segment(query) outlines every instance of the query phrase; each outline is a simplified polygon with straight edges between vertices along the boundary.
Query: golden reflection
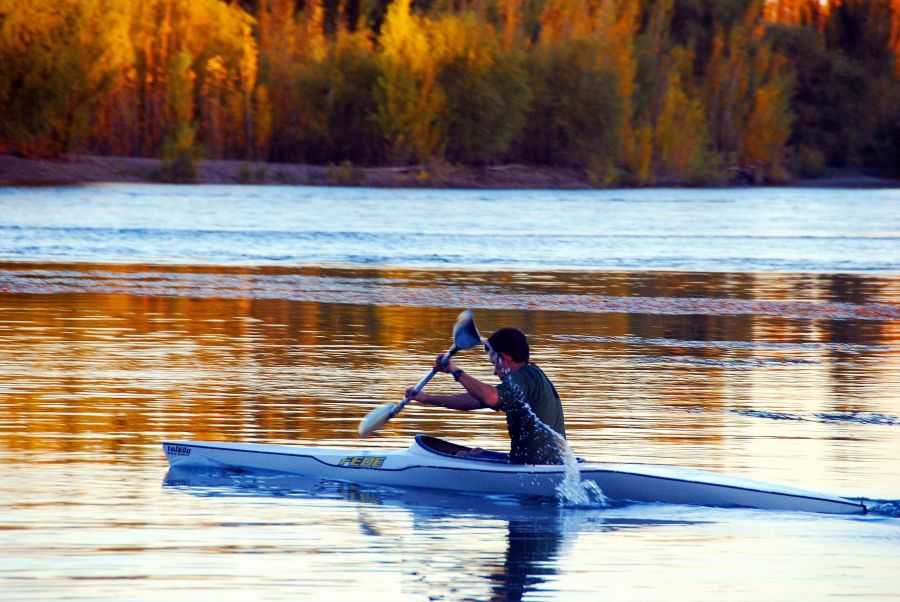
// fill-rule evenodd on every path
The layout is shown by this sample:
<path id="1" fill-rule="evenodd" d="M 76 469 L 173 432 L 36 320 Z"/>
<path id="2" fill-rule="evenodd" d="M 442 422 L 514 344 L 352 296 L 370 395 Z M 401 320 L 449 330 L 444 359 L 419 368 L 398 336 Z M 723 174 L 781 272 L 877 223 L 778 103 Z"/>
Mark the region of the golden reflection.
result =
<path id="1" fill-rule="evenodd" d="M 358 304 L 254 298 L 254 279 L 264 276 L 328 276 L 364 288 L 370 280 L 415 291 L 437 286 L 466 287 L 475 298 L 489 291 L 531 300 L 550 295 L 617 297 L 798 300 L 864 304 L 897 302 L 900 282 L 865 276 L 638 273 L 529 273 L 331 269 L 153 267 L 152 273 L 201 275 L 215 282 L 219 273 L 241 277 L 247 296 L 235 298 L 112 293 L 0 294 L 0 444 L 10 453 L 74 452 L 98 461 L 160 455 L 156 445 L 165 437 L 354 445 L 359 418 L 376 405 L 399 400 L 405 387 L 424 377 L 434 356 L 446 348 L 458 307 L 416 307 L 406 291 L 403 305 Z M 716 450 L 740 440 L 741 418 L 729 412 L 736 408 L 795 412 L 896 412 L 900 394 L 900 331 L 895 320 L 781 318 L 773 315 L 698 315 L 476 308 L 482 333 L 511 323 L 531 334 L 535 360 L 552 376 L 563 396 L 570 438 L 582 449 L 606 456 L 687 445 Z M 503 417 L 490 412 L 463 414 L 416 406 L 371 445 L 403 445 L 414 432 L 432 432 L 487 447 L 505 448 Z M 491 368 L 477 350 L 460 354 L 460 365 L 489 381 Z M 113 282 L 151 271 L 147 266 L 102 266 Z M 453 391 L 453 382 L 438 378 L 428 387 Z"/>

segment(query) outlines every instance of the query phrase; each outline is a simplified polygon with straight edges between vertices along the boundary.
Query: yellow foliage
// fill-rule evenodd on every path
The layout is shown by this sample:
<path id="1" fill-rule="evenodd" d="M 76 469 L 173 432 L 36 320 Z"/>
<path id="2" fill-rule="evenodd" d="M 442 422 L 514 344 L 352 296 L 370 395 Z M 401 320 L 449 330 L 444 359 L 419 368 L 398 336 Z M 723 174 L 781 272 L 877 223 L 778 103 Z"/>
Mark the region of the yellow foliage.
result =
<path id="1" fill-rule="evenodd" d="M 821 30 L 825 22 L 825 18 L 829 12 L 833 0 L 765 0 L 763 11 L 763 17 L 770 22 L 788 25 L 812 25 Z"/>
<path id="2" fill-rule="evenodd" d="M 494 114 L 519 114 L 494 153 L 475 160 L 521 160 L 527 143 L 519 142 L 518 158 L 508 143 L 522 135 L 526 113 L 551 95 L 522 70 L 541 52 L 584 41 L 585 64 L 573 69 L 572 81 L 600 71 L 609 83 L 597 107 L 614 107 L 626 115 L 617 121 L 616 157 L 604 156 L 636 181 L 690 178 L 713 158 L 774 178 L 781 170 L 792 125 L 792 98 L 786 61 L 771 51 L 784 28 L 769 28 L 771 22 L 832 32 L 829 20 L 842 0 L 751 0 L 744 18 L 733 22 L 733 4 L 719 12 L 707 1 L 680 12 L 690 23 L 676 32 L 674 0 L 440 0 L 349 3 L 343 0 L 0 0 L 0 147 L 35 154 L 64 152 L 79 143 L 92 152 L 157 155 L 167 135 L 193 130 L 213 157 L 265 158 L 270 148 L 279 158 L 300 156 L 298 139 L 321 158 L 342 153 L 365 138 L 368 151 L 359 155 L 378 161 L 424 162 L 461 154 L 454 134 L 467 124 L 477 145 Z M 896 73 L 871 74 L 880 90 L 894 90 L 900 77 L 900 0 L 880 0 L 879 11 L 892 7 L 889 25 L 882 11 L 877 26 L 888 28 Z M 826 51 L 865 68 L 854 52 L 825 36 Z M 890 117 L 892 95 L 879 93 L 878 122 Z M 365 26 L 387 5 L 378 36 Z M 240 7 L 253 5 L 258 22 Z M 315 130 L 315 145 L 303 133 Z"/>
<path id="3" fill-rule="evenodd" d="M 327 53 L 327 45 L 324 32 L 324 5 L 318 2 L 306 3 L 303 18 L 298 22 L 297 45 L 303 58 L 307 60 L 320 61 L 324 59 Z"/>
<path id="4" fill-rule="evenodd" d="M 654 139 L 656 166 L 663 177 L 677 181 L 691 180 L 704 168 L 708 139 L 705 111 L 701 98 L 690 93 L 687 89 L 684 75 L 690 67 L 691 59 L 689 53 L 679 50 L 673 53 L 673 64 L 670 77 L 665 84 L 658 117 L 655 124 Z"/>
<path id="5" fill-rule="evenodd" d="M 229 146 L 228 141 L 247 137 L 242 133 L 226 135 L 224 129 L 234 126 L 241 130 L 252 121 L 250 101 L 258 74 L 258 51 L 252 28 L 255 21 L 238 6 L 214 0 L 194 0 L 187 2 L 172 0 L 85 0 L 77 2 L 85 7 L 96 7 L 95 26 L 84 28 L 85 36 L 96 35 L 105 52 L 95 60 L 85 61 L 95 69 L 115 72 L 117 81 L 108 94 L 97 102 L 105 117 L 95 124 L 90 136 L 99 146 L 115 148 L 128 154 L 145 154 L 160 146 L 163 136 L 181 123 L 197 122 L 201 133 L 215 156 L 245 153 L 245 145 Z M 181 51 L 187 52 L 192 62 L 181 70 L 189 75 L 187 82 L 174 77 L 172 67 Z M 139 133 L 141 140 L 131 140 L 132 148 L 123 149 L 120 131 L 134 128 L 136 123 L 147 124 Z M 233 89 L 241 89 L 247 100 L 236 105 L 229 95 Z M 196 106 L 189 100 L 197 95 L 201 102 Z M 177 95 L 177 106 L 171 104 Z M 139 109 L 144 115 L 133 115 Z M 172 86 L 182 87 L 177 93 Z"/>
<path id="6" fill-rule="evenodd" d="M 22 2 L 18 0 L 0 0 L 0 41 L 5 49 L 12 51 L 23 51 L 31 45 L 39 43 L 46 37 L 46 33 L 57 29 L 63 25 L 67 14 L 72 12 L 76 4 L 75 0 L 64 0 L 57 2 Z"/>
<path id="7" fill-rule="evenodd" d="M 436 79 L 441 67 L 454 60 L 462 59 L 474 70 L 490 68 L 498 47 L 488 29 L 471 14 L 447 15 L 436 20 L 413 14 L 410 7 L 412 0 L 398 0 L 389 6 L 380 39 L 381 49 L 378 57 L 383 73 L 380 82 L 380 106 L 378 121 L 391 146 L 394 160 L 404 162 L 413 159 L 424 163 L 440 154 L 444 133 L 445 96 Z"/>
<path id="8" fill-rule="evenodd" d="M 433 63 L 425 18 L 413 15 L 411 11 L 411 0 L 396 0 L 389 6 L 382 29 L 380 40 L 382 49 L 381 54 L 385 59 L 409 67 L 412 72 L 419 73 L 424 71 Z"/>
<path id="9" fill-rule="evenodd" d="M 751 107 L 743 129 L 744 134 L 740 151 L 740 161 L 742 165 L 752 167 L 760 179 L 782 179 L 784 175 L 783 164 L 787 142 L 791 134 L 792 116 L 789 109 L 791 96 L 787 79 L 784 74 L 785 60 L 781 57 L 773 54 L 769 48 L 763 47 L 757 57 L 755 71 L 761 75 L 751 99 Z"/>

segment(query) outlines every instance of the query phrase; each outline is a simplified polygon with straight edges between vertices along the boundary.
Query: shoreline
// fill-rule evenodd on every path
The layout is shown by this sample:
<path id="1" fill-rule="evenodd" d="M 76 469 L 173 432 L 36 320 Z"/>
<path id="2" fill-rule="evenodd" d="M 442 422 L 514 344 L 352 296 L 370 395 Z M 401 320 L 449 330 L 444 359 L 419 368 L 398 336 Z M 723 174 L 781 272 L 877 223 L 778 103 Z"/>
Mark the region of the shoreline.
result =
<path id="1" fill-rule="evenodd" d="M 205 160 L 199 163 L 195 184 L 236 184 L 379 187 L 388 188 L 546 189 L 580 190 L 626 188 L 622 186 L 607 187 L 593 178 L 583 169 L 513 164 L 479 167 L 439 164 L 401 167 L 361 167 L 347 163 L 335 166 L 288 164 L 235 160 Z M 57 186 L 105 183 L 162 183 L 155 175 L 161 164 L 160 159 L 77 155 L 55 160 L 44 159 L 36 160 L 0 154 L 0 186 Z M 775 184 L 752 185 L 745 182 L 689 186 L 676 183 L 660 183 L 654 187 L 680 187 L 711 188 L 715 187 L 774 186 L 820 188 L 900 188 L 900 180 L 880 177 L 867 170 L 831 170 L 821 178 L 798 178 Z"/>

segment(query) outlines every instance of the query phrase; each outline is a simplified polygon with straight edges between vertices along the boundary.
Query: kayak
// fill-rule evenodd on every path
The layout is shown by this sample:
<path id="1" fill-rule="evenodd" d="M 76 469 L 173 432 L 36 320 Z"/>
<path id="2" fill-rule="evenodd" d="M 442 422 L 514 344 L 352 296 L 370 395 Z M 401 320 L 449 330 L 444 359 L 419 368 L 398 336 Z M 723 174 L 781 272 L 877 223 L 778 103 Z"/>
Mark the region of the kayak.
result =
<path id="1" fill-rule="evenodd" d="M 172 468 L 225 468 L 252 471 L 268 471 L 309 476 L 323 479 L 389 486 L 440 489 L 470 493 L 513 494 L 531 497 L 557 497 L 557 491 L 566 478 L 566 466 L 511 464 L 507 454 L 491 451 L 470 455 L 472 449 L 420 433 L 407 449 L 370 449 L 310 447 L 199 441 L 166 441 L 161 445 Z M 685 467 L 632 463 L 594 463 L 578 459 L 580 482 L 594 482 L 608 500 L 749 508 L 843 514 L 862 514 L 867 510 L 863 501 Z"/>

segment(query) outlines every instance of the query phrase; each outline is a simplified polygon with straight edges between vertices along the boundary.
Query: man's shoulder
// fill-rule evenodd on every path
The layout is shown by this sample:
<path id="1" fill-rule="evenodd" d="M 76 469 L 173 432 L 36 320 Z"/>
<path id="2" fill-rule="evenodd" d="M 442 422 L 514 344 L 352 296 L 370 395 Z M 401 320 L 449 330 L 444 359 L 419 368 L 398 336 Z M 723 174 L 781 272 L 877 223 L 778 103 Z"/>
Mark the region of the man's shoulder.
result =
<path id="1" fill-rule="evenodd" d="M 517 370 L 509 374 L 509 378 L 518 383 L 522 384 L 542 379 L 544 377 L 543 373 L 535 364 L 527 363 Z"/>
<path id="2" fill-rule="evenodd" d="M 532 363 L 528 363 L 523 367 L 522 372 L 524 372 L 523 376 L 527 376 L 529 378 L 540 380 L 549 380 L 549 379 L 542 369 L 539 368 L 536 364 Z"/>

